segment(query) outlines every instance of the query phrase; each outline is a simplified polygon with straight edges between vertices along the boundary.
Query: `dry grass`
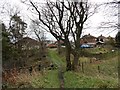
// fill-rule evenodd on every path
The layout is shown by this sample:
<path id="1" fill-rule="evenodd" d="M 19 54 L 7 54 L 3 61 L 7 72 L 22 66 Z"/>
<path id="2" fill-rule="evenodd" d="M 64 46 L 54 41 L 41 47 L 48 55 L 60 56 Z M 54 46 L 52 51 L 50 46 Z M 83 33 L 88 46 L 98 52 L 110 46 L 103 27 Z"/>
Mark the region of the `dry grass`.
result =
<path id="1" fill-rule="evenodd" d="M 32 74 L 28 73 L 29 72 L 23 73 L 21 74 L 16 77 L 17 81 L 16 83 L 18 87 L 20 87 L 26 85 L 33 86 L 31 84 L 33 79 L 39 76 L 39 77 L 42 76 L 40 72 L 35 71 L 34 70 Z"/>
<path id="2" fill-rule="evenodd" d="M 32 85 L 31 84 L 33 79 L 38 77 L 42 77 L 42 76 L 44 72 L 42 71 L 38 71 L 32 70 L 34 71 L 30 74 L 27 70 L 23 72 L 26 72 L 24 73 L 20 73 L 16 70 L 18 69 L 13 68 L 15 69 L 13 69 L 9 71 L 4 71 L 3 74 L 3 83 L 5 83 L 6 84 L 7 82 L 7 87 L 10 88 L 17 88 L 28 87 L 32 87 Z"/>

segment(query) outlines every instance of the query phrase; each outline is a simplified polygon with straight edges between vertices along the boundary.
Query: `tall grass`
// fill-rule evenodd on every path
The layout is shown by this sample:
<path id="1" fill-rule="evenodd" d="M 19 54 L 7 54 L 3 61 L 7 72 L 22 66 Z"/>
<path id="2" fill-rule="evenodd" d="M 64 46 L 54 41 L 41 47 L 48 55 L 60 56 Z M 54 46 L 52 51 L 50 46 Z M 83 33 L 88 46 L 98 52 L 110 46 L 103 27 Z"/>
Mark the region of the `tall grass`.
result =
<path id="1" fill-rule="evenodd" d="M 69 72 L 65 72 L 64 76 L 65 78 L 65 88 L 117 88 L 117 84 L 118 82 L 116 80 L 112 79 L 99 78 L 95 77 L 97 76 L 93 77 L 82 74 L 77 73 L 70 71 Z"/>

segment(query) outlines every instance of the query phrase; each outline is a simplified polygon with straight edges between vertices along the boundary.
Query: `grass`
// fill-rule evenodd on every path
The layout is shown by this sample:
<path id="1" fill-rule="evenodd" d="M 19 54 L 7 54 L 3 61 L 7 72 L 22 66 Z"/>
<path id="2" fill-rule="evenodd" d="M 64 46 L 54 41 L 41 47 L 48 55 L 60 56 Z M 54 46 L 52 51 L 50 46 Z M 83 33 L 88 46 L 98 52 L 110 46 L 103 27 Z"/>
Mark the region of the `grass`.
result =
<path id="1" fill-rule="evenodd" d="M 73 71 L 66 72 L 64 73 L 65 83 L 65 88 L 116 88 L 118 83 L 118 80 L 117 65 L 118 67 L 117 62 L 118 62 L 117 59 L 117 51 L 113 52 L 112 52 L 108 49 L 104 48 L 98 49 L 100 48 L 93 48 L 89 50 L 85 50 L 93 56 L 89 57 L 85 57 L 87 56 L 80 57 L 80 62 L 87 62 L 85 63 L 84 64 L 84 73 L 82 73 L 81 69 L 81 67 L 79 72 L 71 72 Z M 52 58 L 53 62 L 61 64 L 65 64 L 64 62 L 64 58 L 59 56 L 55 50 L 50 50 L 49 52 L 49 56 Z M 94 63 L 90 63 L 90 59 L 94 56 L 95 58 L 95 54 L 99 54 L 97 53 L 102 52 L 101 56 L 99 56 L 100 60 L 100 63 L 99 61 L 97 62 L 95 61 Z M 100 66 L 100 74 L 98 71 L 98 66 Z M 60 62 L 57 61 L 61 60 L 60 61 Z M 107 52 L 110 51 L 109 53 Z"/>
<path id="2" fill-rule="evenodd" d="M 37 77 L 36 79 L 33 79 L 32 83 L 32 87 L 33 85 L 36 89 L 36 87 L 39 88 L 59 88 L 60 84 L 58 76 L 58 69 L 54 69 L 56 70 L 46 70 L 46 74 L 45 75 L 41 77 Z M 59 55 L 58 55 L 57 51 L 53 49 L 49 49 L 48 54 L 49 60 L 51 60 L 53 64 L 57 65 L 57 67 L 60 67 L 65 68 L 66 63 L 65 65 L 65 59 L 64 61 L 65 57 L 63 55 L 63 57 Z"/>
<path id="3" fill-rule="evenodd" d="M 39 75 L 33 78 L 31 76 L 27 76 L 30 78 L 28 79 L 32 78 L 30 79 L 32 80 L 29 80 L 32 87 L 35 88 L 59 88 L 60 84 L 58 77 L 58 69 L 54 69 L 56 70 L 44 70 L 43 74 L 43 76 L 40 72 Z M 61 67 L 64 66 L 65 68 L 65 62 L 64 57 L 59 56 L 57 52 L 55 51 L 57 50 L 48 50 L 48 54 L 49 60 L 51 60 L 53 64 L 57 65 L 57 67 Z"/>
<path id="4" fill-rule="evenodd" d="M 81 68 L 79 72 L 65 72 L 64 76 L 65 78 L 65 87 L 70 88 L 116 88 L 118 83 L 118 76 L 117 65 L 118 67 L 117 62 L 118 62 L 116 58 L 118 58 L 116 57 L 114 58 L 109 59 L 111 60 L 105 60 L 99 63 L 94 63 L 90 64 L 89 62 L 84 65 L 84 74 L 81 70 Z M 97 68 L 99 64 L 100 68 L 100 73 L 99 73 Z M 84 63 L 84 59 L 86 62 L 86 57 L 85 59 L 83 58 L 82 57 Z"/>
<path id="5" fill-rule="evenodd" d="M 89 59 L 87 63 L 85 63 L 86 57 L 84 61 L 84 58 L 82 58 L 82 62 L 84 62 L 84 69 L 85 73 L 89 75 L 93 75 L 97 73 L 98 73 L 98 65 L 100 69 L 100 72 L 103 74 L 105 74 L 109 76 L 117 77 L 116 74 L 118 71 L 117 67 L 118 69 L 118 62 L 117 57 L 114 57 L 108 60 L 103 60 L 95 61 L 91 63 L 90 63 Z"/>
<path id="6" fill-rule="evenodd" d="M 86 57 L 80 57 L 79 60 L 81 62 L 90 62 L 90 58 Z"/>
<path id="7" fill-rule="evenodd" d="M 37 77 L 32 80 L 32 86 L 35 88 L 59 88 L 59 84 L 58 75 L 58 71 L 56 70 L 50 70 L 45 72 L 47 73 L 41 77 Z"/>
<path id="8" fill-rule="evenodd" d="M 105 48 L 100 50 L 97 48 L 93 48 L 89 50 L 84 50 L 89 53 L 90 53 L 88 57 L 84 56 L 80 57 L 80 62 L 83 62 L 84 64 L 84 73 L 82 72 L 81 67 L 80 65 L 79 70 L 78 72 L 69 71 L 64 73 L 65 87 L 66 88 L 116 88 L 118 83 L 118 57 L 117 51 L 113 52 L 106 53 L 107 50 L 109 49 L 104 50 Z M 60 84 L 58 77 L 58 70 L 59 68 L 52 70 L 44 70 L 40 72 L 33 72 L 31 76 L 29 73 L 21 74 L 19 74 L 16 78 L 17 83 L 13 85 L 15 86 L 9 86 L 13 88 L 22 85 L 21 88 L 27 87 L 34 88 L 59 88 Z M 63 55 L 59 55 L 56 50 L 49 49 L 48 52 L 48 59 L 58 66 L 63 68 L 64 71 L 65 69 L 66 64 L 65 60 L 65 56 Z M 103 51 L 104 53 L 99 56 L 100 60 L 90 63 L 90 59 L 95 55 L 96 52 L 100 51 L 99 52 Z M 100 68 L 100 72 L 98 72 L 98 65 Z"/>
<path id="9" fill-rule="evenodd" d="M 65 79 L 65 87 L 68 88 L 113 88 L 117 87 L 117 84 L 116 83 L 118 82 L 112 79 L 108 80 L 110 79 L 105 80 L 107 79 L 103 79 L 95 77 L 88 76 L 83 74 L 77 73 L 70 71 L 68 73 L 67 71 L 64 75 Z"/>
<path id="10" fill-rule="evenodd" d="M 47 70 L 45 75 L 42 77 L 41 77 L 34 79 L 33 80 L 32 84 L 34 87 L 38 87 L 39 89 L 39 87 L 46 88 L 59 88 L 60 84 L 58 77 L 58 69 L 54 69 L 56 70 Z M 60 67 L 65 68 L 66 63 L 65 65 L 65 59 L 64 61 L 65 57 L 63 55 L 63 57 L 59 55 L 58 55 L 57 51 L 53 49 L 49 49 L 48 54 L 49 60 L 51 60 L 53 64 L 57 65 L 57 67 Z"/>
<path id="11" fill-rule="evenodd" d="M 82 61 L 84 64 L 84 73 L 82 72 L 81 67 L 80 65 L 79 70 L 78 72 L 74 72 L 70 71 L 69 72 L 65 72 L 64 76 L 65 78 L 65 87 L 68 88 L 117 88 L 118 86 L 118 55 L 119 51 L 117 50 L 114 51 L 116 52 L 112 52 L 111 49 L 107 48 L 89 48 L 91 49 L 86 49 L 82 51 L 80 51 L 81 56 L 79 60 L 80 60 L 80 64 Z M 97 59 L 97 61 L 95 60 L 92 61 L 92 63 L 90 63 L 90 59 L 94 58 L 93 57 Z M 100 67 L 100 71 L 99 73 L 98 66 Z M 98 53 L 103 53 L 101 54 Z"/>
<path id="12" fill-rule="evenodd" d="M 49 74 L 45 76 L 45 78 L 44 82 L 47 82 L 45 84 L 45 88 L 59 88 L 60 84 L 59 83 L 58 74 L 58 70 L 52 70 L 47 73 Z"/>
<path id="13" fill-rule="evenodd" d="M 31 76 L 29 73 L 25 73 L 21 74 L 16 77 L 15 76 L 15 81 L 17 81 L 13 84 L 11 84 L 9 83 L 7 87 L 8 88 L 19 88 L 17 87 L 22 88 L 59 88 L 60 84 L 59 83 L 58 74 L 58 70 L 45 70 L 42 72 L 40 72 L 34 71 Z"/>
<path id="14" fill-rule="evenodd" d="M 108 59 L 113 57 L 114 56 L 118 55 L 118 50 L 114 48 L 107 48 L 103 47 L 99 48 L 98 47 L 94 48 L 82 49 L 81 48 L 80 54 L 81 58 L 82 56 L 90 58 L 95 57 L 101 59 Z M 113 51 L 112 53 L 112 49 L 115 49 L 114 53 Z"/>
<path id="15" fill-rule="evenodd" d="M 33 88 L 34 86 L 32 84 L 32 80 L 36 78 L 39 78 L 39 76 L 42 80 L 41 76 L 42 77 L 41 73 L 39 72 L 34 71 L 31 76 L 28 72 L 24 73 L 21 73 L 16 76 L 12 76 L 15 77 L 10 79 L 15 81 L 14 82 L 13 84 L 13 82 L 9 83 L 5 83 L 7 84 L 7 88 Z"/>
<path id="16" fill-rule="evenodd" d="M 20 73 L 17 77 L 16 76 L 14 81 L 16 82 L 14 84 L 10 84 L 9 82 L 8 87 L 9 88 L 19 88 L 17 87 L 24 88 L 30 88 L 28 87 L 33 88 L 59 88 L 60 86 L 60 84 L 58 76 L 58 69 L 50 70 L 49 70 L 45 69 L 47 70 L 43 70 L 39 72 L 38 71 L 34 71 L 31 76 L 28 72 L 24 73 Z M 55 51 L 57 50 L 49 50 L 48 57 L 50 58 L 48 58 L 52 63 L 57 65 L 57 67 L 65 67 L 66 64 L 65 63 L 64 57 L 57 55 L 59 54 Z"/>
<path id="17" fill-rule="evenodd" d="M 64 54 L 63 56 L 62 56 L 58 54 L 56 50 L 50 50 L 49 48 L 48 56 L 51 61 L 58 66 L 58 67 L 62 65 L 62 67 L 64 67 L 65 69 L 66 63 Z"/>
<path id="18" fill-rule="evenodd" d="M 111 52 L 107 53 L 109 50 L 109 49 L 102 48 L 100 49 L 96 48 L 92 48 L 92 49 L 88 51 L 87 49 L 88 54 L 89 52 L 92 56 L 93 55 L 92 57 L 85 57 L 87 56 L 80 57 L 80 62 L 87 62 L 84 65 L 84 73 L 82 73 L 81 69 L 81 67 L 79 72 L 71 72 L 73 71 L 66 72 L 64 73 L 65 83 L 65 88 L 116 88 L 118 83 L 118 77 L 117 68 L 118 64 L 116 63 L 118 63 L 117 54 L 118 52 L 117 51 L 113 52 L 109 51 Z M 49 52 L 49 56 L 52 60 L 53 62 L 58 64 L 59 65 L 65 65 L 64 57 L 61 57 L 61 56 L 57 54 L 56 50 L 50 50 Z M 94 55 L 95 58 L 96 51 L 97 52 L 99 52 L 97 51 L 104 53 L 100 55 L 102 56 L 99 56 L 100 60 L 100 63 L 99 61 L 97 62 L 95 61 L 94 63 L 90 63 L 90 60 Z M 100 66 L 100 74 L 98 71 L 98 66 Z"/>

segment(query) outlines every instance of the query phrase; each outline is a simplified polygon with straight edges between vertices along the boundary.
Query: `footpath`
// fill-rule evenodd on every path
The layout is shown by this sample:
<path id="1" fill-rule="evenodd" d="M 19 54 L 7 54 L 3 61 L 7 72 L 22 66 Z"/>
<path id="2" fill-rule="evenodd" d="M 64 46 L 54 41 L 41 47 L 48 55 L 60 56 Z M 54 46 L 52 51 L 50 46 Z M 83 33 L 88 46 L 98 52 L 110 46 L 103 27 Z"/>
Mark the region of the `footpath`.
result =
<path id="1" fill-rule="evenodd" d="M 63 67 L 64 69 L 64 64 L 65 64 L 57 54 L 54 50 L 50 50 L 49 57 L 50 55 L 50 60 L 52 60 L 53 64 L 55 64 L 58 68 L 57 67 L 58 71 L 58 77 L 60 85 L 60 88 L 64 88 L 64 71 Z"/>

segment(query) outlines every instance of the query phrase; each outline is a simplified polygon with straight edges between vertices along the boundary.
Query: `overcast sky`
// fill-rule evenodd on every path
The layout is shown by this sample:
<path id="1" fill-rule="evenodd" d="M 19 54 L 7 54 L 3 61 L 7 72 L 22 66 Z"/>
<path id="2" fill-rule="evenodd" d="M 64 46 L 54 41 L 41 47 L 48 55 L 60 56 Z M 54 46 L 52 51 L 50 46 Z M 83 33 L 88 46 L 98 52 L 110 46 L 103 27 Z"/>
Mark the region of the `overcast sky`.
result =
<path id="1" fill-rule="evenodd" d="M 113 22 L 118 22 L 118 18 L 117 17 L 113 17 L 111 14 L 111 12 L 116 13 L 117 9 L 115 12 L 113 12 L 111 7 L 110 6 L 108 10 L 108 7 L 103 7 L 99 9 L 98 12 L 91 17 L 89 21 L 88 19 L 88 21 L 90 28 L 83 31 L 83 35 L 91 33 L 90 34 L 95 36 L 96 36 L 96 37 L 102 34 L 104 36 L 109 36 L 109 35 L 113 37 L 115 37 L 115 36 L 117 32 L 117 30 L 113 32 L 110 31 L 113 31 L 113 27 L 112 29 L 98 29 L 98 26 L 102 25 L 101 24 L 101 22 L 110 21 L 110 22 L 115 21 Z M 21 12 L 22 19 L 27 23 L 28 23 L 28 25 L 30 24 L 30 21 L 28 17 L 29 15 L 30 17 L 31 13 L 28 9 L 28 7 L 26 7 L 26 5 L 20 2 L 22 1 L 19 0 L 0 0 L 0 4 L 1 6 L 5 5 L 5 9 L 7 6 L 8 8 L 11 7 L 4 4 L 9 3 L 9 5 L 14 6 L 20 7 L 19 8 Z M 0 20 L 1 20 L 7 24 L 8 24 L 9 18 L 8 16 L 7 18 L 7 13 L 6 15 L 2 15 L 0 18 Z M 96 0 L 90 0 L 91 2 L 96 3 L 102 3 L 106 1 L 107 2 L 114 1 L 112 0 L 100 0 L 99 2 Z M 31 33 L 29 28 L 29 25 L 28 27 L 27 31 L 28 33 L 29 31 L 28 36 L 32 37 L 36 38 L 35 37 L 34 33 Z M 52 40 L 55 38 L 50 34 L 48 33 L 47 32 L 46 37 L 47 37 Z M 3 8 L 0 7 L 0 11 L 2 12 Z M 44 1 L 42 0 L 38 0 L 42 2 Z M 38 1 L 36 0 L 31 0 L 34 1 Z M 112 33 L 109 33 L 110 32 Z"/>

